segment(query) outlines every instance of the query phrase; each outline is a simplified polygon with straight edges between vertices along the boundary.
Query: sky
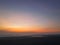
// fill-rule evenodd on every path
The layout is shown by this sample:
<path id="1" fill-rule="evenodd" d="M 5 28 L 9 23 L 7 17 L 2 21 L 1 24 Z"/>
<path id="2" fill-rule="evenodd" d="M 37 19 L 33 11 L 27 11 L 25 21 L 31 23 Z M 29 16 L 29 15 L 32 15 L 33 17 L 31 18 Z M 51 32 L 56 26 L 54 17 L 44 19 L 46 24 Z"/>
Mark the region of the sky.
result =
<path id="1" fill-rule="evenodd" d="M 40 32 L 38 33 L 43 32 L 60 32 L 60 0 L 0 0 L 0 31 L 14 32 Z"/>

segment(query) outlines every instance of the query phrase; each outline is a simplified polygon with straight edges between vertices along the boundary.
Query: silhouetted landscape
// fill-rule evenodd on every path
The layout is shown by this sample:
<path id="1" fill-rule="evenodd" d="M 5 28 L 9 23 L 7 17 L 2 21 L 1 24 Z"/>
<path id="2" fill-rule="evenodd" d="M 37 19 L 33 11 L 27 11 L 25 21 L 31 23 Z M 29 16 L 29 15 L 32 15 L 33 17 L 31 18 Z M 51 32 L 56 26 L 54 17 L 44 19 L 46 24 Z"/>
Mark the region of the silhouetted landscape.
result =
<path id="1" fill-rule="evenodd" d="M 26 36 L 18 37 L 20 36 L 14 37 L 0 37 L 0 44 L 15 45 L 19 45 L 17 44 L 21 45 L 19 44 L 24 45 L 41 45 L 39 44 L 43 45 L 47 44 L 45 45 L 50 45 L 54 44 L 52 45 L 56 44 L 56 45 L 60 44 L 60 35 L 59 34 L 57 35 L 43 35 L 43 37 L 38 37 Z"/>

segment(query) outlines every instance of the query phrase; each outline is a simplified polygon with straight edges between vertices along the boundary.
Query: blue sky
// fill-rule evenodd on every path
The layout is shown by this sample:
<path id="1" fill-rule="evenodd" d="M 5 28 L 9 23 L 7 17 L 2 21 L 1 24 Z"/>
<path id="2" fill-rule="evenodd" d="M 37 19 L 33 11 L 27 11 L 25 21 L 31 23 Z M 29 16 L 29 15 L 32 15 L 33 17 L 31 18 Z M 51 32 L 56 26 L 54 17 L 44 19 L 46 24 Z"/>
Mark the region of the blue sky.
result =
<path id="1" fill-rule="evenodd" d="M 29 27 L 30 26 L 32 27 L 32 26 L 35 26 L 40 28 L 43 27 L 44 28 L 48 27 L 49 29 L 46 30 L 45 31 L 49 32 L 51 30 L 51 33 L 53 31 L 53 32 L 56 32 L 56 30 L 57 30 L 57 32 L 59 32 L 58 30 L 60 29 L 60 0 L 0 0 L 0 28 L 1 28 L 2 25 L 2 28 L 9 28 L 9 27 L 15 27 L 16 28 L 16 27 Z M 6 30 L 4 29 L 4 30 L 2 30 L 0 29 L 0 36 L 15 36 L 18 35 L 20 36 L 26 34 L 30 35 L 30 34 L 36 34 L 36 33 L 29 33 L 29 34 L 28 33 L 23 33 L 21 34 L 21 33 L 9 33 L 9 32 L 6 32 Z M 41 33 L 44 34 L 44 33 Z M 50 28 L 51 27 L 51 29 Z M 44 30 L 43 31 L 44 32 Z M 57 28 L 57 29 L 56 29 Z M 30 30 L 30 29 L 29 29 Z M 41 30 L 42 31 L 42 30 Z M 39 31 L 38 31 L 39 32 Z M 47 33 L 48 34 L 48 33 Z"/>
<path id="2" fill-rule="evenodd" d="M 6 11 L 10 13 L 12 12 L 20 12 L 21 13 L 21 12 L 24 12 L 24 14 L 27 13 L 29 14 L 31 13 L 32 15 L 25 15 L 26 16 L 29 17 L 29 16 L 31 17 L 37 21 L 35 21 L 36 23 L 33 24 L 41 25 L 41 26 L 50 26 L 50 22 L 51 22 L 51 26 L 60 26 L 60 0 L 0 0 L 0 11 L 2 11 L 2 12 L 6 12 Z M 4 13 L 3 15 L 0 15 L 0 18 L 2 16 L 2 18 L 5 18 L 8 19 L 9 17 L 15 16 L 15 15 L 9 15 Z M 16 16 L 19 16 L 19 15 L 16 15 Z M 21 16 L 21 15 L 20 16 Z M 28 19 L 28 18 L 27 18 Z M 52 22 L 51 22 L 52 21 Z"/>

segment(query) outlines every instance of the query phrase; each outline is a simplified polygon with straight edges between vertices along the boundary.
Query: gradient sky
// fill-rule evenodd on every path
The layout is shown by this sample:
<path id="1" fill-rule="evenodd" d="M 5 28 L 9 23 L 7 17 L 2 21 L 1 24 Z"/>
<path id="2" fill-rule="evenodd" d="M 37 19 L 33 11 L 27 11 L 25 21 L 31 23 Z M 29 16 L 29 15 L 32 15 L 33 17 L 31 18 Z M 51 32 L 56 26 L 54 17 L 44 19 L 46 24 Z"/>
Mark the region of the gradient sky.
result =
<path id="1" fill-rule="evenodd" d="M 26 31 L 31 32 L 29 31 L 34 32 L 60 32 L 60 0 L 0 0 L 0 30 L 3 30 L 1 29 L 8 31 L 6 30 L 11 31 L 15 32 L 13 31 L 20 32 L 18 31 L 23 32 L 28 32 Z"/>

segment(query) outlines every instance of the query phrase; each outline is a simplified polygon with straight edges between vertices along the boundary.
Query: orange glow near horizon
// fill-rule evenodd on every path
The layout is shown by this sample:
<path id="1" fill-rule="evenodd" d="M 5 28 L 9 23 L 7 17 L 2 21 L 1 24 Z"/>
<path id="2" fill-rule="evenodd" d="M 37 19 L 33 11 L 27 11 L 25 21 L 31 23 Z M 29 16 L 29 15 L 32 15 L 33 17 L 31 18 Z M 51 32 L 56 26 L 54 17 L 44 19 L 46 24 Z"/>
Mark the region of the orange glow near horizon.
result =
<path id="1" fill-rule="evenodd" d="M 40 33 L 44 32 L 42 33 L 49 32 L 60 32 L 60 27 L 59 29 L 55 28 L 57 29 L 53 28 L 44 28 L 32 27 L 13 27 L 15 28 L 12 27 L 10 28 L 4 28 L 5 31 L 12 32 L 33 32 L 38 33 L 36 32 Z"/>
<path id="2" fill-rule="evenodd" d="M 39 32 L 60 32 L 59 30 L 60 30 L 60 28 L 57 29 L 55 29 L 56 27 L 55 26 L 57 25 L 55 25 L 55 21 L 52 20 L 47 18 L 43 16 L 32 16 L 36 14 L 31 14 L 32 13 L 22 12 L 22 13 L 20 12 L 20 13 L 19 12 L 13 12 L 13 13 L 9 12 L 9 14 L 10 16 L 3 17 L 3 16 L 0 18 L 0 21 L 1 21 L 1 27 L 0 27 L 0 30 L 8 31 L 8 32 L 38 32 L 39 33 Z M 53 28 L 54 26 L 55 28 Z M 52 28 L 49 27 L 52 27 Z M 39 14 L 39 15 L 41 15 Z M 7 17 L 9 17 L 7 18 Z M 53 29 L 52 28 L 53 28 Z"/>
<path id="3" fill-rule="evenodd" d="M 10 32 L 33 32 L 34 30 L 38 30 L 40 28 L 36 27 L 32 27 L 28 26 L 29 27 L 25 26 L 27 27 L 23 26 L 23 27 L 16 26 L 12 27 L 13 26 L 9 27 L 5 27 L 4 30 L 6 30 Z"/>

